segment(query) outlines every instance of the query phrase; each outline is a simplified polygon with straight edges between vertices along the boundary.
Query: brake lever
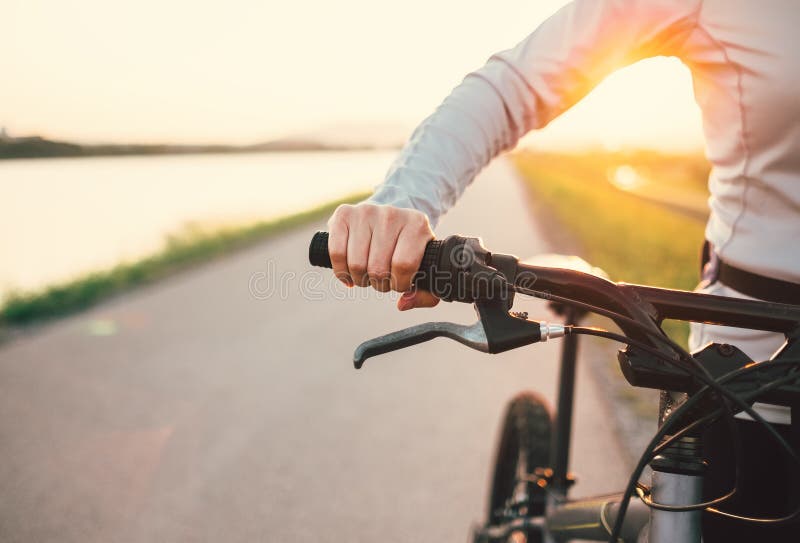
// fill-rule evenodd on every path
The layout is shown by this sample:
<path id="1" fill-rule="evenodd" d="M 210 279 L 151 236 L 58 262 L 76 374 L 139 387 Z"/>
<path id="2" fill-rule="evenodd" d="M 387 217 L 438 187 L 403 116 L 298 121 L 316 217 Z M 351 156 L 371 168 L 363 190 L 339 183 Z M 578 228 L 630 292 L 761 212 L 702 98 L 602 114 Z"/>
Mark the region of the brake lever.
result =
<path id="1" fill-rule="evenodd" d="M 360 369 L 368 358 L 425 342 L 438 337 L 450 338 L 466 346 L 484 353 L 498 353 L 536 342 L 563 336 L 567 329 L 562 325 L 527 320 L 527 316 L 522 314 L 510 314 L 508 304 L 501 300 L 485 300 L 474 303 L 480 320 L 469 326 L 446 322 L 433 322 L 420 324 L 363 342 L 355 350 L 353 359 L 355 368 Z"/>
<path id="2" fill-rule="evenodd" d="M 446 322 L 432 322 L 420 324 L 371 339 L 359 344 L 354 353 L 354 365 L 356 369 L 360 369 L 368 358 L 425 342 L 438 337 L 444 337 L 452 339 L 466 346 L 482 352 L 489 352 L 489 345 L 483 325 L 480 320 L 469 326 Z"/>

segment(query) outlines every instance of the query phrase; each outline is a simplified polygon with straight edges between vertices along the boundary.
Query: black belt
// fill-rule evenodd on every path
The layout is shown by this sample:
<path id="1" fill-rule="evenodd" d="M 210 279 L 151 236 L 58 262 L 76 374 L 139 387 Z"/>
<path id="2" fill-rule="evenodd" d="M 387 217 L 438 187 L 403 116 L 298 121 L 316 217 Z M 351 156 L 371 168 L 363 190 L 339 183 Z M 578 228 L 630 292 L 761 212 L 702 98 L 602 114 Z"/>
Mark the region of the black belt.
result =
<path id="1" fill-rule="evenodd" d="M 754 298 L 766 301 L 796 305 L 800 305 L 800 284 L 757 274 L 734 266 L 720 259 L 711 248 L 710 243 L 706 242 L 703 249 L 702 270 L 704 284 L 709 284 L 718 281 L 741 293 Z"/>

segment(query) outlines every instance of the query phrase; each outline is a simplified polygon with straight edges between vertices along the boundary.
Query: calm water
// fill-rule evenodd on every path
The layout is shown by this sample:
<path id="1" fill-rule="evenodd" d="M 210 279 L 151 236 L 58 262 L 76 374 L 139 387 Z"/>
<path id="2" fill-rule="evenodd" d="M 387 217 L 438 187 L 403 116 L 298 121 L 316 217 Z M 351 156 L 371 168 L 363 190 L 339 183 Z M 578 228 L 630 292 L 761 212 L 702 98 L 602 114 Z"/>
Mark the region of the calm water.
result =
<path id="1" fill-rule="evenodd" d="M 168 233 L 179 231 L 191 222 L 205 225 L 238 224 L 295 212 L 353 192 L 371 188 L 381 180 L 395 152 L 329 152 L 94 158 L 0 161 L 0 298 L 12 288 L 31 289 L 143 255 L 160 247 Z"/>

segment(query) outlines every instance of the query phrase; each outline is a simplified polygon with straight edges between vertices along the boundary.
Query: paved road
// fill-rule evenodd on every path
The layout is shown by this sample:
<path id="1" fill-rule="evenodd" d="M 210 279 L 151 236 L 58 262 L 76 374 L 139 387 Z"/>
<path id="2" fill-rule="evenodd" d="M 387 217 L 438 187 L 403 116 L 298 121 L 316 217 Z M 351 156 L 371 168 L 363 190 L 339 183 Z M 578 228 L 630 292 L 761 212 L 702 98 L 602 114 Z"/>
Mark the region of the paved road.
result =
<path id="1" fill-rule="evenodd" d="M 554 397 L 557 343 L 495 356 L 482 355 L 443 339 L 372 361 L 360 373 L 351 369 L 351 352 L 359 341 L 401 326 L 435 318 L 467 322 L 475 319 L 470 307 L 454 303 L 401 315 L 375 293 L 342 301 L 343 287 L 327 293 L 327 272 L 307 274 L 306 247 L 315 224 L 108 303 L 0 348 L 0 541 L 124 541 L 425 542 L 464 541 L 469 523 L 481 516 L 497 422 L 506 399 L 525 386 Z M 529 220 L 521 190 L 508 163 L 501 160 L 488 169 L 441 226 L 439 233 L 480 233 L 490 248 L 522 255 L 549 250 Z M 604 404 L 586 370 L 579 377 L 576 445 L 573 468 L 582 475 L 576 494 L 602 492 L 621 485 L 625 477 Z M 271 296 L 266 276 L 279 277 Z M 536 302 L 527 304 L 536 315 L 545 312 Z M 253 277 L 259 294 L 254 296 L 249 286 Z"/>

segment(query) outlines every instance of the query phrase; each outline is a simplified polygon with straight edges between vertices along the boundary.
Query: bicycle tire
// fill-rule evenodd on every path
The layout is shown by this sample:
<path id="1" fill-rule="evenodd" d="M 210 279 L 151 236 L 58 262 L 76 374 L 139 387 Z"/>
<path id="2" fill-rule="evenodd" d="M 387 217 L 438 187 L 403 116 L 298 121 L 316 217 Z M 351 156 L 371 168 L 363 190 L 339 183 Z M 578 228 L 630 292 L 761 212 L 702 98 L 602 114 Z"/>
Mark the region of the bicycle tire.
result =
<path id="1" fill-rule="evenodd" d="M 489 524 L 493 525 L 502 521 L 502 513 L 515 492 L 517 484 L 526 484 L 525 490 L 530 500 L 524 512 L 527 516 L 540 516 L 544 514 L 545 506 L 545 490 L 533 482 L 518 483 L 517 473 L 533 474 L 535 468 L 549 466 L 553 418 L 546 402 L 541 396 L 533 392 L 525 391 L 516 395 L 509 403 L 504 416 L 502 430 L 496 451 L 491 488 L 489 496 L 488 515 Z"/>

